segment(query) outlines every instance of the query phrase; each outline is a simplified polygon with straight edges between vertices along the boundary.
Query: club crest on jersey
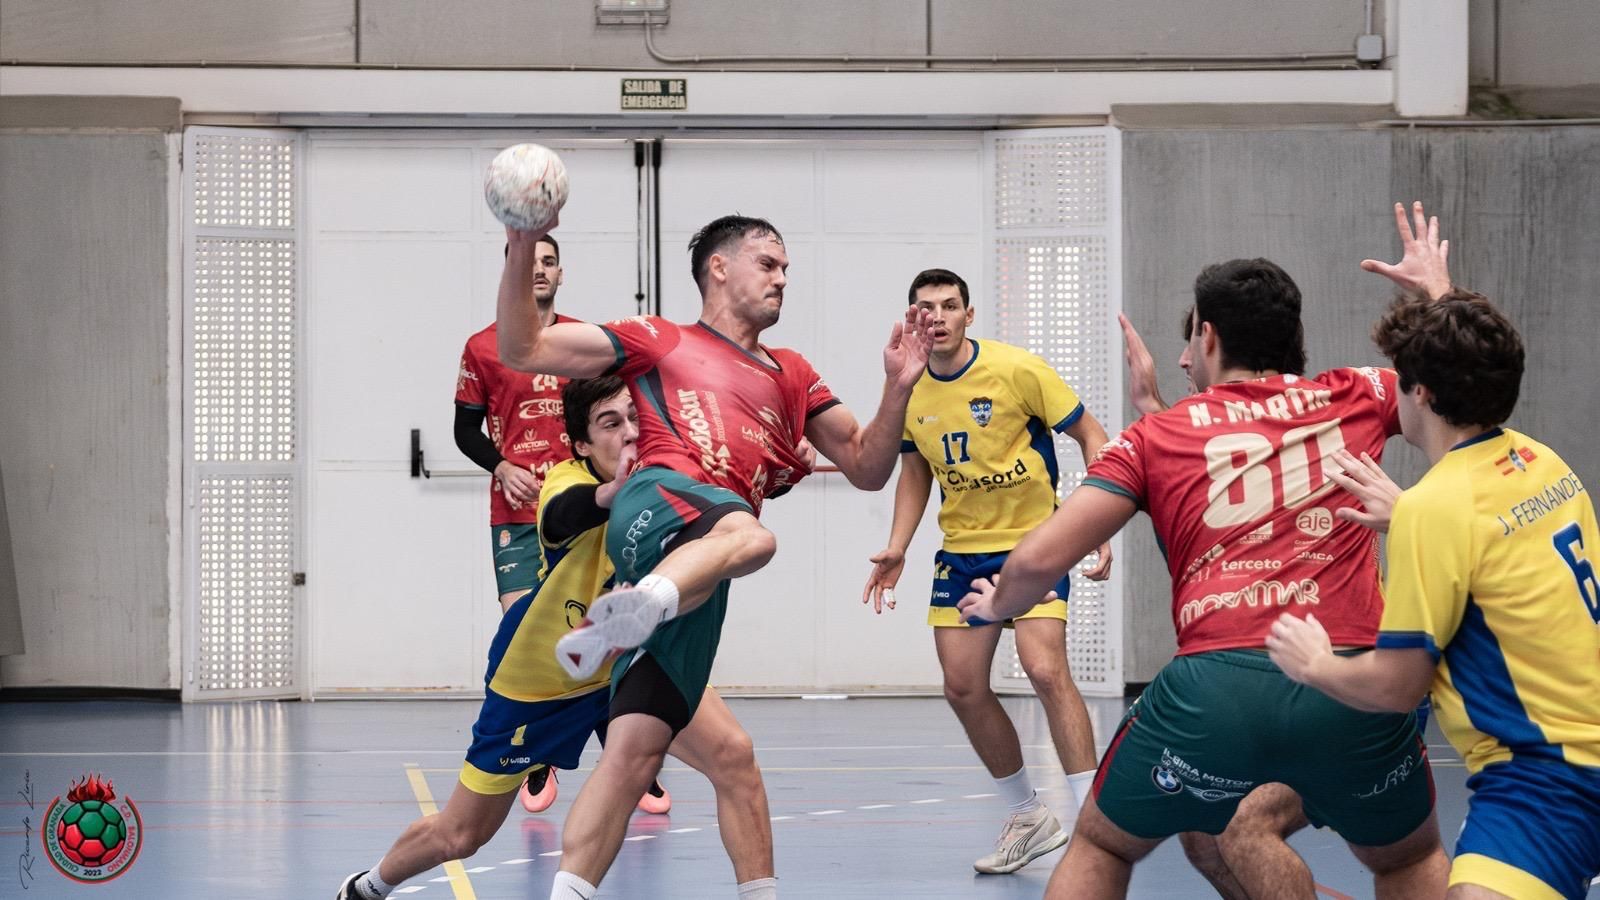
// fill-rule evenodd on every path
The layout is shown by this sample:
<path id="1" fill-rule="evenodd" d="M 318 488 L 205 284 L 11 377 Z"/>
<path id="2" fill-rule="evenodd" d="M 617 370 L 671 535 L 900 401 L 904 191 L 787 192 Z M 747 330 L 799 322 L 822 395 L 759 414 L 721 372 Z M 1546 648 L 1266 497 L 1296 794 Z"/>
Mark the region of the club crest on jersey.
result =
<path id="1" fill-rule="evenodd" d="M 988 397 L 977 397 L 969 400 L 969 406 L 973 419 L 979 427 L 986 427 L 992 419 L 993 409 L 993 400 Z"/>

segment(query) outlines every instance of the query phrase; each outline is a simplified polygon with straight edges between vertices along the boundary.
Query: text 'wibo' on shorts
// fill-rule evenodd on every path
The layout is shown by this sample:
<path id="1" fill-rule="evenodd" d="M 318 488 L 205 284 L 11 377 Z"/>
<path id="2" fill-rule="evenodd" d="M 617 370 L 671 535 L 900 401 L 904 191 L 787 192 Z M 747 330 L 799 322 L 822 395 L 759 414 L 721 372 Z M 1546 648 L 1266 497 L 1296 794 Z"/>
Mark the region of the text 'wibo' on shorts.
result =
<path id="1" fill-rule="evenodd" d="M 724 516 L 733 512 L 752 513 L 751 506 L 733 491 L 703 483 L 665 467 L 652 466 L 631 474 L 614 499 L 607 531 L 607 552 L 615 567 L 617 583 L 634 583 L 646 575 L 678 545 L 705 535 Z M 612 688 L 614 693 L 637 652 L 646 652 L 678 689 L 691 719 L 707 687 L 726 612 L 729 581 L 719 583 L 708 600 L 692 611 L 661 624 L 639 650 L 622 654 L 613 664 Z M 681 717 L 679 709 L 657 716 L 670 724 Z"/>
<path id="2" fill-rule="evenodd" d="M 1261 650 L 1227 650 L 1178 657 L 1168 664 L 1129 710 L 1113 738 L 1097 772 L 1094 789 L 1099 809 L 1119 828 L 1139 838 L 1158 839 L 1186 831 L 1223 832 L 1242 798 L 1259 784 L 1284 783 L 1300 795 L 1311 823 L 1332 828 L 1352 844 L 1381 847 L 1407 837 L 1429 817 L 1435 797 L 1427 753 L 1413 713 L 1361 713 L 1286 677 Z"/>
<path id="3" fill-rule="evenodd" d="M 503 524 L 491 526 L 492 548 L 498 595 L 535 589 L 538 584 L 538 575 L 541 565 L 541 553 L 537 524 Z"/>
<path id="4" fill-rule="evenodd" d="M 970 553 L 956 553 L 940 550 L 934 556 L 935 569 L 927 620 L 928 624 L 937 627 L 968 627 L 961 619 L 957 604 L 971 589 L 972 582 L 980 578 L 993 579 L 1001 570 L 1010 552 Z M 1059 598 L 1035 606 L 1017 619 L 1043 618 L 1065 621 L 1069 618 L 1067 599 L 1070 595 L 1070 576 L 1064 574 L 1053 589 Z M 992 624 L 975 619 L 971 625 Z M 1007 627 L 1015 620 L 1006 620 Z"/>
<path id="5" fill-rule="evenodd" d="M 472 731 L 473 739 L 459 776 L 462 784 L 476 793 L 493 796 L 517 790 L 527 773 L 542 763 L 565 769 L 575 769 L 589 736 L 608 719 L 609 692 L 601 688 L 573 697 L 539 701 L 517 701 L 488 690 Z"/>

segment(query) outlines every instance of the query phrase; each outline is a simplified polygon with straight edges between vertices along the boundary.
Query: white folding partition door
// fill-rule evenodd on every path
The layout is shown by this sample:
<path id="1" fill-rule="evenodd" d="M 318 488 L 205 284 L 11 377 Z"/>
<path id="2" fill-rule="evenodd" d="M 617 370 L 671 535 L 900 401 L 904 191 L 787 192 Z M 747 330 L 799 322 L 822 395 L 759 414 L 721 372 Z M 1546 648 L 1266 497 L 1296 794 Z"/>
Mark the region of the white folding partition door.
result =
<path id="1" fill-rule="evenodd" d="M 1116 314 L 1120 308 L 1120 173 L 1117 130 L 1109 127 L 998 131 L 986 136 L 985 242 L 989 253 L 989 279 L 995 315 L 993 336 L 1033 351 L 1051 363 L 1113 437 L 1122 426 L 1122 364 Z M 1073 678 L 1084 695 L 1120 697 L 1124 691 L 1122 634 L 1123 626 L 1121 536 L 1112 540 L 1114 563 L 1112 579 L 1097 584 L 1081 577 L 1082 565 L 1073 574 L 1069 611 L 1068 648 Z M 1030 690 L 1008 632 L 997 655 L 993 681 L 998 690 Z M 1081 482 L 1085 471 L 1076 442 L 1059 434 L 1055 439 L 1061 464 L 1059 493 L 1063 497 Z"/>
<path id="2" fill-rule="evenodd" d="M 560 152 L 575 186 L 558 231 L 567 278 L 556 305 L 565 313 L 597 321 L 635 314 L 636 189 L 632 147 L 624 140 L 569 140 L 541 135 L 407 134 L 316 132 L 308 146 L 307 451 L 309 470 L 307 593 L 313 632 L 311 669 L 316 697 L 480 694 L 487 650 L 499 619 L 488 524 L 488 478 L 454 448 L 452 429 L 458 363 L 467 338 L 493 321 L 505 230 L 488 212 L 482 196 L 482 176 L 495 152 L 515 142 L 538 139 Z M 427 469 L 438 475 L 465 473 L 465 477 L 412 478 L 409 437 L 417 429 Z"/>
<path id="3" fill-rule="evenodd" d="M 184 560 L 183 697 L 190 700 L 299 696 L 302 692 L 303 619 L 295 585 L 300 549 L 300 472 L 298 412 L 300 245 L 299 180 L 303 140 L 293 132 L 208 128 L 186 129 L 183 154 L 184 234 Z"/>
<path id="4" fill-rule="evenodd" d="M 313 689 L 317 697 L 480 692 L 485 654 L 499 617 L 487 539 L 487 477 L 411 479 L 406 437 L 417 428 L 430 470 L 469 470 L 451 439 L 452 398 L 461 344 L 493 318 L 504 234 L 481 201 L 481 175 L 495 151 L 517 141 L 538 140 L 562 153 L 573 187 L 559 230 L 566 281 L 556 307 L 595 322 L 636 313 L 638 207 L 632 146 L 627 140 L 573 139 L 525 132 L 448 135 L 321 132 L 308 138 L 306 341 L 307 570 Z M 916 271 L 932 266 L 954 268 L 983 290 L 981 137 L 972 133 L 945 138 L 854 137 L 759 140 L 667 140 L 661 170 L 662 313 L 677 321 L 694 321 L 699 309 L 685 244 L 711 218 L 734 211 L 769 218 L 784 232 L 792 262 L 784 313 L 768 342 L 802 350 L 863 422 L 875 412 L 882 385 L 881 350 Z M 938 689 L 939 677 L 923 607 L 939 536 L 930 511 L 913 547 L 899 610 L 876 618 L 859 600 L 870 556 L 887 541 L 893 489 L 868 495 L 851 488 L 839 474 L 817 474 L 766 507 L 763 518 L 779 537 L 779 556 L 768 569 L 737 584 L 714 682 L 736 690 Z"/>

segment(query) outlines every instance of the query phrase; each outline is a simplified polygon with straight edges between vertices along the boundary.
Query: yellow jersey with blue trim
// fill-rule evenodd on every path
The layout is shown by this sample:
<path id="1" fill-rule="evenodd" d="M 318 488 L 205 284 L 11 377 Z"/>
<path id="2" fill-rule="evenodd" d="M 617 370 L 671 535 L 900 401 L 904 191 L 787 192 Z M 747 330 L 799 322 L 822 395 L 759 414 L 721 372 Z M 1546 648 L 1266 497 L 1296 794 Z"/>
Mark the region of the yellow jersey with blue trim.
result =
<path id="1" fill-rule="evenodd" d="M 1377 647 L 1427 649 L 1439 663 L 1432 690 L 1437 720 L 1472 772 L 1513 757 L 1557 760 L 1584 767 L 1600 767 L 1600 593 L 1594 564 L 1600 559 L 1600 534 L 1590 496 L 1574 471 L 1553 450 L 1513 430 L 1497 428 L 1455 446 L 1395 502 L 1389 534 L 1386 600 Z"/>
<path id="2" fill-rule="evenodd" d="M 1073 389 L 1041 358 L 1018 347 L 991 340 L 969 340 L 974 354 L 961 370 L 944 377 L 928 369 L 914 387 L 908 404 L 901 451 L 919 453 L 929 464 L 942 496 L 939 523 L 945 537 L 944 550 L 955 553 L 986 553 L 1012 550 L 1025 533 L 1048 518 L 1058 504 L 1057 488 L 1059 477 L 1053 433 L 1065 431 L 1082 417 L 1085 409 Z"/>
<path id="3" fill-rule="evenodd" d="M 606 525 L 596 525 L 556 545 L 545 540 L 543 528 L 547 506 L 568 489 L 584 485 L 598 485 L 600 480 L 585 459 L 570 459 L 557 464 L 546 473 L 539 499 L 542 562 L 537 589 L 517 602 L 505 614 L 490 649 L 487 687 L 505 698 L 528 702 L 561 699 L 580 695 L 608 686 L 610 678 L 609 662 L 588 679 L 573 679 L 560 667 L 555 655 L 555 643 L 583 620 L 593 599 L 606 589 L 615 572 L 605 550 Z"/>

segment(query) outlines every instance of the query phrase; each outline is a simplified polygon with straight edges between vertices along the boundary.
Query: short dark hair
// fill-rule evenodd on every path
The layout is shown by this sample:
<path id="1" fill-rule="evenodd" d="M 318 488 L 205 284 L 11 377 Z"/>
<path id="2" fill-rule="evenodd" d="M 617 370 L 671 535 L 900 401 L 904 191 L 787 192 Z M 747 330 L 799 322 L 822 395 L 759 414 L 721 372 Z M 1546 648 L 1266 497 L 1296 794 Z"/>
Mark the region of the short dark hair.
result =
<path id="1" fill-rule="evenodd" d="M 970 306 L 970 295 L 967 283 L 959 276 L 953 272 L 942 268 L 933 268 L 922 271 L 913 279 L 908 294 L 908 305 L 914 305 L 917 300 L 917 293 L 922 287 L 931 286 L 953 285 L 958 288 L 964 308 Z"/>
<path id="2" fill-rule="evenodd" d="M 562 388 L 563 415 L 566 431 L 573 444 L 574 455 L 578 455 L 575 445 L 577 441 L 591 442 L 588 429 L 590 415 L 593 407 L 626 389 L 625 383 L 617 375 L 604 375 L 598 377 L 571 380 Z"/>
<path id="3" fill-rule="evenodd" d="M 768 221 L 761 218 L 747 217 L 735 214 L 718 218 L 707 224 L 693 235 L 688 244 L 691 257 L 691 270 L 696 283 L 704 290 L 704 281 L 710 257 L 724 251 L 731 245 L 752 236 L 769 235 L 782 244 L 783 240 L 781 233 Z"/>
<path id="4" fill-rule="evenodd" d="M 1457 288 L 1435 300 L 1413 295 L 1401 295 L 1373 328 L 1373 338 L 1380 351 L 1394 363 L 1403 392 L 1420 383 L 1433 393 L 1432 410 L 1453 426 L 1497 426 L 1511 417 L 1519 395 L 1526 354 L 1519 334 L 1509 320 L 1483 295 Z"/>
<path id="5" fill-rule="evenodd" d="M 1263 258 L 1231 260 L 1205 267 L 1194 283 L 1196 321 L 1211 323 L 1219 336 L 1225 366 L 1257 371 L 1270 370 L 1288 374 L 1303 374 L 1307 363 L 1301 315 L 1301 294 L 1293 279 L 1277 265 Z"/>
<path id="6" fill-rule="evenodd" d="M 539 240 L 539 242 L 549 243 L 555 250 L 558 266 L 560 263 L 560 247 L 558 242 L 553 235 L 547 235 Z M 504 245 L 503 256 L 509 256 L 509 244 Z"/>

